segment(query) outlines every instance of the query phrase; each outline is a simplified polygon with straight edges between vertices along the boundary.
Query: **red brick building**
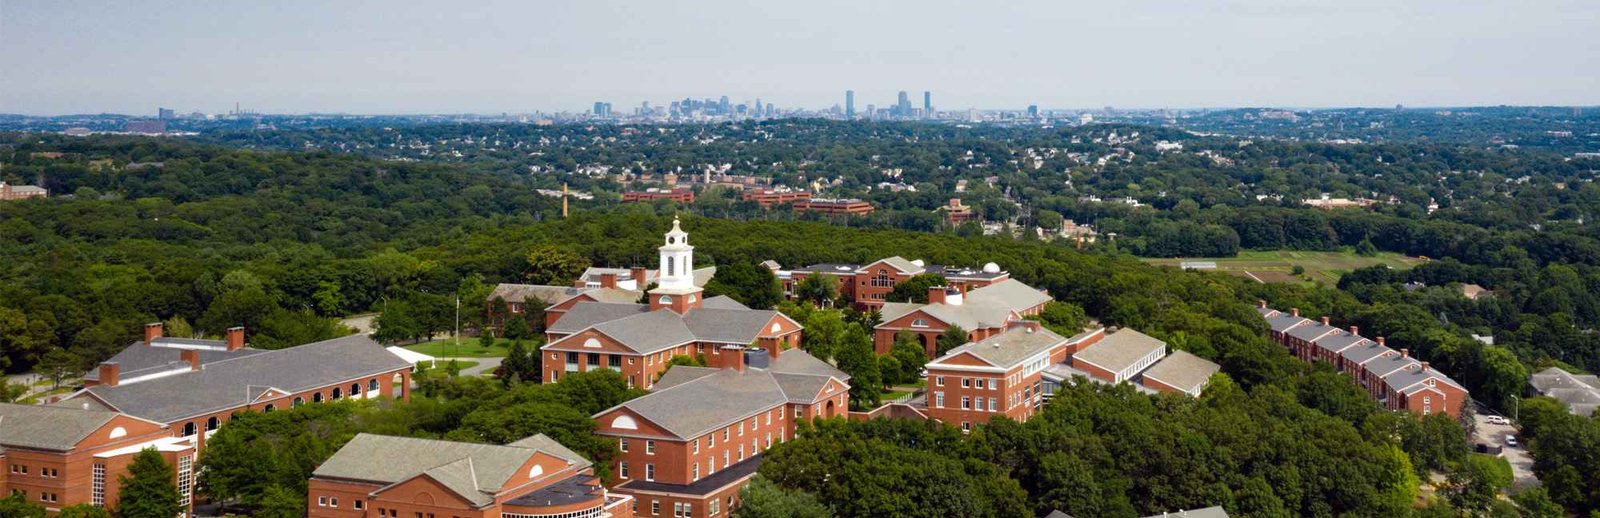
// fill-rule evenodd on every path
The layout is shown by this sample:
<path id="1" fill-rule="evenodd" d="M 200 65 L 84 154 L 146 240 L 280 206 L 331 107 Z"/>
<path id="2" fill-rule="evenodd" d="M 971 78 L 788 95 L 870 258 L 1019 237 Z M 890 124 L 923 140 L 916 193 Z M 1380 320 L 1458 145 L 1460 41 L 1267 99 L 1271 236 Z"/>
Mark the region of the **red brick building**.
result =
<path id="1" fill-rule="evenodd" d="M 935 274 L 945 278 L 946 285 L 962 292 L 991 285 L 1009 279 L 1009 272 L 1001 270 L 996 263 L 988 263 L 982 268 L 968 268 L 953 266 L 927 265 L 922 260 L 906 260 L 898 255 L 863 265 L 831 263 L 816 264 L 787 271 L 769 265 L 782 283 L 786 296 L 793 297 L 795 286 L 809 276 L 825 276 L 835 283 L 836 293 L 854 302 L 858 309 L 867 310 L 880 309 L 888 300 L 888 296 L 900 282 L 920 274 Z"/>
<path id="2" fill-rule="evenodd" d="M 928 304 L 888 302 L 882 305 L 881 316 L 882 323 L 875 327 L 874 343 L 877 354 L 888 354 L 897 335 L 901 333 L 912 333 L 922 342 L 930 358 L 937 357 L 937 338 L 954 325 L 967 332 L 968 341 L 980 341 L 1003 332 L 1013 323 L 1041 312 L 1045 304 L 1052 299 L 1048 294 L 1013 279 L 1006 279 L 962 293 L 959 289 L 944 287 L 930 287 Z"/>
<path id="3" fill-rule="evenodd" d="M 203 449 L 207 438 L 239 411 L 268 411 L 344 398 L 409 397 L 412 364 L 394 355 L 366 335 L 354 335 L 277 350 L 262 350 L 245 347 L 243 328 L 230 329 L 225 341 L 164 338 L 160 324 L 146 325 L 146 337 L 99 366 L 86 380 L 86 387 L 57 404 L 111 411 L 167 425 L 172 435 L 189 439 L 197 449 Z"/>
<path id="4" fill-rule="evenodd" d="M 1300 316 L 1298 308 L 1286 313 L 1267 307 L 1264 301 L 1258 304 L 1258 311 L 1268 324 L 1270 337 L 1303 361 L 1322 361 L 1330 363 L 1339 371 L 1347 374 L 1373 397 L 1390 410 L 1406 410 L 1422 415 L 1440 412 L 1459 417 L 1461 408 L 1471 396 L 1464 387 L 1425 362 L 1411 357 L 1408 349 L 1395 350 L 1388 347 L 1383 337 L 1368 339 L 1361 336 L 1357 327 L 1341 329 L 1332 325 L 1330 317 L 1313 320 Z"/>
<path id="5" fill-rule="evenodd" d="M 1003 415 L 1022 422 L 1032 416 L 1044 401 L 1042 373 L 1051 365 L 1067 361 L 1068 357 L 1080 348 L 1098 341 L 1104 335 L 1096 330 L 1068 338 L 1041 327 L 1036 322 L 1018 321 L 1006 331 L 987 339 L 957 347 L 927 364 L 927 389 L 926 414 L 934 419 L 969 430 L 974 423 L 982 424 L 997 416 Z"/>
<path id="6" fill-rule="evenodd" d="M 961 198 L 951 198 L 946 205 L 940 207 L 937 210 L 944 212 L 948 222 L 953 225 L 959 225 L 965 222 L 977 220 L 979 215 L 969 206 L 963 204 Z"/>
<path id="7" fill-rule="evenodd" d="M 857 199 L 831 199 L 812 198 L 794 203 L 793 207 L 796 212 L 802 213 L 809 212 L 832 216 L 843 215 L 849 215 L 864 216 L 876 211 L 871 203 Z"/>
<path id="8" fill-rule="evenodd" d="M 0 180 L 0 201 L 5 201 L 22 199 L 36 197 L 44 197 L 48 196 L 48 190 L 41 187 L 29 185 L 12 185 Z"/>
<path id="9" fill-rule="evenodd" d="M 609 493 L 593 475 L 591 462 L 541 433 L 503 446 L 364 434 L 359 434 L 315 470 L 308 484 L 308 518 L 389 518 L 423 516 L 462 518 L 586 517 L 632 518 L 634 501 L 629 495 Z"/>
<path id="10" fill-rule="evenodd" d="M 763 451 L 794 436 L 799 421 L 815 418 L 844 417 L 848 408 L 848 375 L 800 350 L 789 350 L 774 358 L 762 351 L 752 351 L 729 345 L 707 356 L 713 368 L 677 366 L 666 373 L 650 394 L 596 414 L 596 434 L 616 441 L 619 453 L 613 470 L 621 481 L 612 491 L 633 496 L 637 502 L 636 516 L 727 516 L 738 504 L 738 493 L 759 468 Z"/>
<path id="11" fill-rule="evenodd" d="M 789 190 L 758 189 L 744 192 L 742 196 L 743 201 L 755 201 L 764 209 L 769 209 L 777 205 L 787 204 L 811 200 L 811 193 L 806 191 Z"/>
<path id="12" fill-rule="evenodd" d="M 671 200 L 680 203 L 691 203 L 695 201 L 695 195 L 693 191 L 685 188 L 677 189 L 664 189 L 653 188 L 643 191 L 630 191 L 623 193 L 622 203 L 647 202 L 664 199 Z"/>
<path id="13" fill-rule="evenodd" d="M 53 513 L 72 505 L 85 504 L 114 510 L 118 501 L 119 477 L 124 476 L 135 455 L 145 449 L 155 449 L 175 471 L 175 483 L 186 511 L 192 506 L 197 448 L 188 441 L 174 437 L 170 429 L 162 424 L 114 412 L 79 407 L 21 405 L 0 403 L 0 494 L 16 495 Z"/>

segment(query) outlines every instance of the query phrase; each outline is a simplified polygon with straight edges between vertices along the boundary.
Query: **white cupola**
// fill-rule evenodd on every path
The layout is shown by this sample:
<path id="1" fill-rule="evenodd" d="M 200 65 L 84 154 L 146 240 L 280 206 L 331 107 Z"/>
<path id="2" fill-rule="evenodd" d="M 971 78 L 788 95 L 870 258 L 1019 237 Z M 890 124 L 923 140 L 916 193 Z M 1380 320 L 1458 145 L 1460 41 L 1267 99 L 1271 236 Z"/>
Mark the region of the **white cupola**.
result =
<path id="1" fill-rule="evenodd" d="M 693 246 L 688 244 L 688 234 L 681 229 L 679 221 L 675 216 L 672 229 L 665 234 L 665 244 L 659 248 L 660 262 L 658 276 L 658 286 L 662 288 L 689 289 L 694 287 Z"/>

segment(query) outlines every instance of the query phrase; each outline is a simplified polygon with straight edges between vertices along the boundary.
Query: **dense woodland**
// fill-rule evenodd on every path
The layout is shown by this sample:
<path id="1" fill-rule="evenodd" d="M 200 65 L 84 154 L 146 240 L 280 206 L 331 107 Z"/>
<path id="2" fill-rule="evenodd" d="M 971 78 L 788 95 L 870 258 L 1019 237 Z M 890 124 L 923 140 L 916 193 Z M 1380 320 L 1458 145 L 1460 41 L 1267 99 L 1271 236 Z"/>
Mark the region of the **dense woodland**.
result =
<path id="1" fill-rule="evenodd" d="M 552 271 L 649 263 L 673 212 L 685 211 L 699 261 L 727 272 L 713 289 L 759 306 L 776 306 L 807 323 L 806 347 L 853 373 L 862 403 L 914 370 L 908 357 L 871 357 L 867 315 L 817 310 L 804 302 L 777 304 L 756 262 L 771 258 L 785 265 L 866 261 L 895 254 L 949 265 L 995 262 L 1058 299 L 1045 324 L 1071 327 L 1087 318 L 1143 331 L 1222 365 L 1224 373 L 1200 401 L 1088 386 L 1061 392 L 1040 417 L 1023 424 L 1001 422 L 967 436 L 948 428 L 901 422 L 825 423 L 773 451 L 762 469 L 774 506 L 821 500 L 837 515 L 1011 516 L 1060 509 L 1076 515 L 1130 515 L 1221 504 L 1248 516 L 1447 514 L 1458 512 L 1534 513 L 1556 502 L 1577 513 L 1598 509 L 1595 419 L 1545 417 L 1529 441 L 1548 490 L 1526 492 L 1514 503 L 1492 498 L 1504 483 L 1467 451 L 1466 433 L 1457 422 L 1388 413 L 1327 367 L 1301 364 L 1267 341 L 1252 305 L 1258 298 L 1384 335 L 1468 385 L 1477 399 L 1497 409 L 1524 393 L 1529 370 L 1562 361 L 1581 370 L 1600 367 L 1591 332 L 1600 310 L 1594 298 L 1600 249 L 1579 218 L 1596 192 L 1573 162 L 1472 150 L 1448 150 L 1458 163 L 1539 175 L 1524 188 L 1483 179 L 1482 195 L 1460 202 L 1533 220 L 1566 213 L 1575 221 L 1540 231 L 1472 220 L 1478 209 L 1423 212 L 1426 190 L 1374 211 L 1324 212 L 1288 204 L 1202 203 L 1208 185 L 1232 185 L 1234 172 L 1170 171 L 1166 159 L 1093 171 L 1007 172 L 990 196 L 1029 196 L 1029 209 L 1097 222 L 1103 229 L 1145 220 L 1187 240 L 1202 231 L 1233 232 L 1244 247 L 1320 249 L 1369 240 L 1377 248 L 1445 258 L 1408 272 L 1358 270 L 1338 286 L 1274 284 L 1149 266 L 1134 259 L 1140 232 L 1129 230 L 1127 244 L 1078 251 L 1067 243 L 971 236 L 949 229 L 907 232 L 889 218 L 829 223 L 778 217 L 696 217 L 705 208 L 575 202 L 575 216 L 559 220 L 559 201 L 533 192 L 546 180 L 489 166 L 442 161 L 396 162 L 343 153 L 250 151 L 141 138 L 59 139 L 12 135 L 0 139 L 4 175 L 15 182 L 41 179 L 62 197 L 0 204 L 0 363 L 7 372 L 83 370 L 134 340 L 145 321 L 167 320 L 172 334 L 215 335 L 227 327 L 245 324 L 256 347 L 281 347 L 344 334 L 335 317 L 369 311 L 406 316 L 401 340 L 445 331 L 456 295 L 474 308 L 494 282 L 541 279 Z M 610 446 L 586 441 L 589 414 L 632 396 L 617 380 L 594 379 L 590 387 L 427 377 L 416 403 L 391 405 L 318 405 L 232 422 L 207 452 L 207 492 L 263 513 L 300 504 L 309 468 L 360 430 L 501 443 L 544 432 L 604 464 Z M 1243 152 L 1300 150 L 1307 165 L 1273 173 L 1286 189 L 1325 190 L 1332 178 L 1370 189 L 1360 173 L 1311 156 L 1411 156 L 1430 147 L 1341 149 L 1323 145 L 1257 143 Z M 1060 183 L 1070 173 L 1076 185 L 1119 185 L 1118 174 L 1169 193 L 1142 207 L 1083 204 L 1068 194 L 1029 194 L 1029 183 Z M 954 182 L 918 164 L 953 148 L 909 142 L 885 147 L 918 182 Z M 1035 136 L 1021 129 L 962 136 L 964 145 L 1009 148 Z M 1412 509 L 1418 483 L 1433 473 L 1448 474 L 1447 489 L 1428 508 Z M 1448 297 L 1444 285 L 1477 281 L 1504 295 L 1473 302 Z M 960 132 L 954 128 L 866 127 L 837 129 L 839 142 L 877 141 L 853 132 Z M 261 482 L 226 478 L 232 466 L 274 466 Z M 1469 334 L 1493 330 L 1500 346 L 1485 346 Z M 464 326 L 479 326 L 485 312 L 463 311 Z M 941 466 L 939 478 L 926 479 L 924 466 Z M 1419 184 L 1387 175 L 1371 181 Z"/>

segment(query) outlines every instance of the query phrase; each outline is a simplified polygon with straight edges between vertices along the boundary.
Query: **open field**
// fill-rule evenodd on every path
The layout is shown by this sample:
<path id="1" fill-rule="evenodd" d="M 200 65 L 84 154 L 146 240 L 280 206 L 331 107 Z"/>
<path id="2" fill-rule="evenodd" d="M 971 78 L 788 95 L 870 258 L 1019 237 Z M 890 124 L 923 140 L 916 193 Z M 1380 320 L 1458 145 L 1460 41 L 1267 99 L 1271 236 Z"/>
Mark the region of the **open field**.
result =
<path id="1" fill-rule="evenodd" d="M 461 339 L 458 347 L 455 340 L 446 338 L 413 345 L 405 346 L 406 349 L 439 358 L 452 357 L 506 357 L 510 343 L 508 340 L 497 340 L 494 346 L 486 349 L 481 347 L 478 340 L 474 338 Z M 525 342 L 525 347 L 529 345 Z"/>
<path id="2" fill-rule="evenodd" d="M 1380 264 L 1385 264 L 1398 269 L 1406 269 L 1422 263 L 1424 259 L 1386 252 L 1370 257 L 1363 257 L 1347 251 L 1266 251 L 1244 250 L 1237 257 L 1227 258 L 1146 258 L 1141 260 L 1151 264 L 1176 267 L 1185 262 L 1216 262 L 1216 271 L 1250 278 L 1259 282 L 1294 282 L 1317 281 L 1329 284 L 1336 284 L 1340 276 L 1355 269 Z M 1295 265 L 1305 269 L 1303 276 L 1296 276 L 1291 273 Z"/>

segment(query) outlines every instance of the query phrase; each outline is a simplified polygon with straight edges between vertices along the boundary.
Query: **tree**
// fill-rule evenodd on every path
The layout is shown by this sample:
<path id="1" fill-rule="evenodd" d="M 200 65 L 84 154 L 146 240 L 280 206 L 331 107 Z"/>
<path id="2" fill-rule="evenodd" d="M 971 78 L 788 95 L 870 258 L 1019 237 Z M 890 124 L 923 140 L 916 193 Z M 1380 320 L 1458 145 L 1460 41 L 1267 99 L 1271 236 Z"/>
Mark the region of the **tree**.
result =
<path id="1" fill-rule="evenodd" d="M 837 286 L 831 276 L 820 274 L 812 274 L 805 277 L 798 282 L 794 288 L 795 297 L 800 300 L 808 301 L 817 306 L 821 306 L 833 300 L 837 295 Z"/>
<path id="2" fill-rule="evenodd" d="M 54 518 L 110 518 L 113 516 L 106 509 L 88 504 L 77 504 L 63 508 Z M 9 516 L 0 510 L 0 515 Z"/>
<path id="3" fill-rule="evenodd" d="M 892 291 L 886 296 L 886 300 L 900 302 L 908 302 L 924 304 L 928 303 L 928 292 L 931 287 L 947 286 L 948 282 L 941 274 L 925 273 L 913 276 L 897 283 Z"/>
<path id="4" fill-rule="evenodd" d="M 1081 306 L 1065 302 L 1051 301 L 1046 303 L 1038 317 L 1038 319 L 1044 327 L 1058 334 L 1069 337 L 1080 333 L 1088 323 L 1089 319 Z"/>
<path id="5" fill-rule="evenodd" d="M 721 295 L 727 295 L 753 309 L 770 309 L 783 301 L 782 285 L 772 271 L 758 264 L 747 262 L 740 262 L 718 267 L 716 274 L 704 287 L 704 296 L 709 297 Z"/>
<path id="6" fill-rule="evenodd" d="M 833 516 L 830 510 L 812 495 L 806 492 L 781 488 L 762 475 L 757 474 L 740 492 L 740 507 L 731 515 L 735 518 L 828 518 Z"/>
<path id="7" fill-rule="evenodd" d="M 950 324 L 949 328 L 938 337 L 936 343 L 936 350 L 935 357 L 942 356 L 951 349 L 969 342 L 969 333 L 958 325 Z"/>
<path id="8" fill-rule="evenodd" d="M 16 402 L 24 396 L 28 391 L 28 387 L 23 384 L 11 384 L 6 377 L 0 375 L 0 403 L 11 403 Z"/>
<path id="9" fill-rule="evenodd" d="M 0 516 L 7 518 L 45 518 L 47 514 L 43 507 L 27 502 L 24 496 L 19 493 L 15 493 L 5 498 L 0 498 Z"/>
<path id="10" fill-rule="evenodd" d="M 918 379 L 928 360 L 925 350 L 915 334 L 907 332 L 903 332 L 896 335 L 889 356 L 897 360 L 898 369 L 889 380 L 890 383 L 915 383 Z M 885 373 L 885 377 L 889 377 L 889 373 Z"/>
<path id="11" fill-rule="evenodd" d="M 384 304 L 380 313 L 374 320 L 375 331 L 373 335 L 374 340 L 389 343 L 417 338 L 423 336 L 424 330 L 418 308 L 414 307 L 408 298 L 399 298 L 391 300 Z"/>
<path id="12" fill-rule="evenodd" d="M 72 353 L 60 348 L 52 348 L 41 357 L 35 369 L 38 373 L 52 381 L 52 387 L 59 387 L 62 380 L 80 371 L 81 358 Z"/>
<path id="13" fill-rule="evenodd" d="M 305 494 L 277 484 L 266 486 L 259 508 L 258 506 L 250 515 L 255 518 L 299 518 L 304 516 L 307 505 Z"/>
<path id="14" fill-rule="evenodd" d="M 145 449 L 136 455 L 128 468 L 128 474 L 119 476 L 119 501 L 116 511 L 119 518 L 171 518 L 183 510 L 175 481 L 175 473 L 171 465 L 167 464 L 160 454 L 154 449 Z"/>
<path id="15" fill-rule="evenodd" d="M 590 264 L 588 259 L 563 247 L 548 244 L 535 247 L 526 254 L 527 269 L 524 275 L 531 284 L 552 285 L 570 285 Z"/>
<path id="16" fill-rule="evenodd" d="M 850 376 L 850 404 L 854 410 L 870 410 L 880 405 L 883 382 L 871 339 L 860 326 L 848 326 L 834 357 L 838 368 Z"/>
<path id="17" fill-rule="evenodd" d="M 1525 490 L 1511 497 L 1521 510 L 1521 516 L 1529 518 L 1560 518 L 1566 515 L 1564 509 L 1550 498 L 1546 489 L 1540 485 Z"/>
<path id="18" fill-rule="evenodd" d="M 200 326 L 210 334 L 222 335 L 228 327 L 242 326 L 251 329 L 259 328 L 262 321 L 266 316 L 280 309 L 277 299 L 266 290 L 263 281 L 254 274 L 243 270 L 236 270 L 225 275 L 218 286 L 219 294 L 211 303 L 199 321 Z"/>
<path id="19" fill-rule="evenodd" d="M 1474 454 L 1469 456 L 1449 472 L 1444 492 L 1450 502 L 1459 509 L 1473 511 L 1487 510 L 1496 500 L 1501 489 L 1510 485 L 1513 478 L 1511 468 L 1505 459 L 1483 455 Z"/>

